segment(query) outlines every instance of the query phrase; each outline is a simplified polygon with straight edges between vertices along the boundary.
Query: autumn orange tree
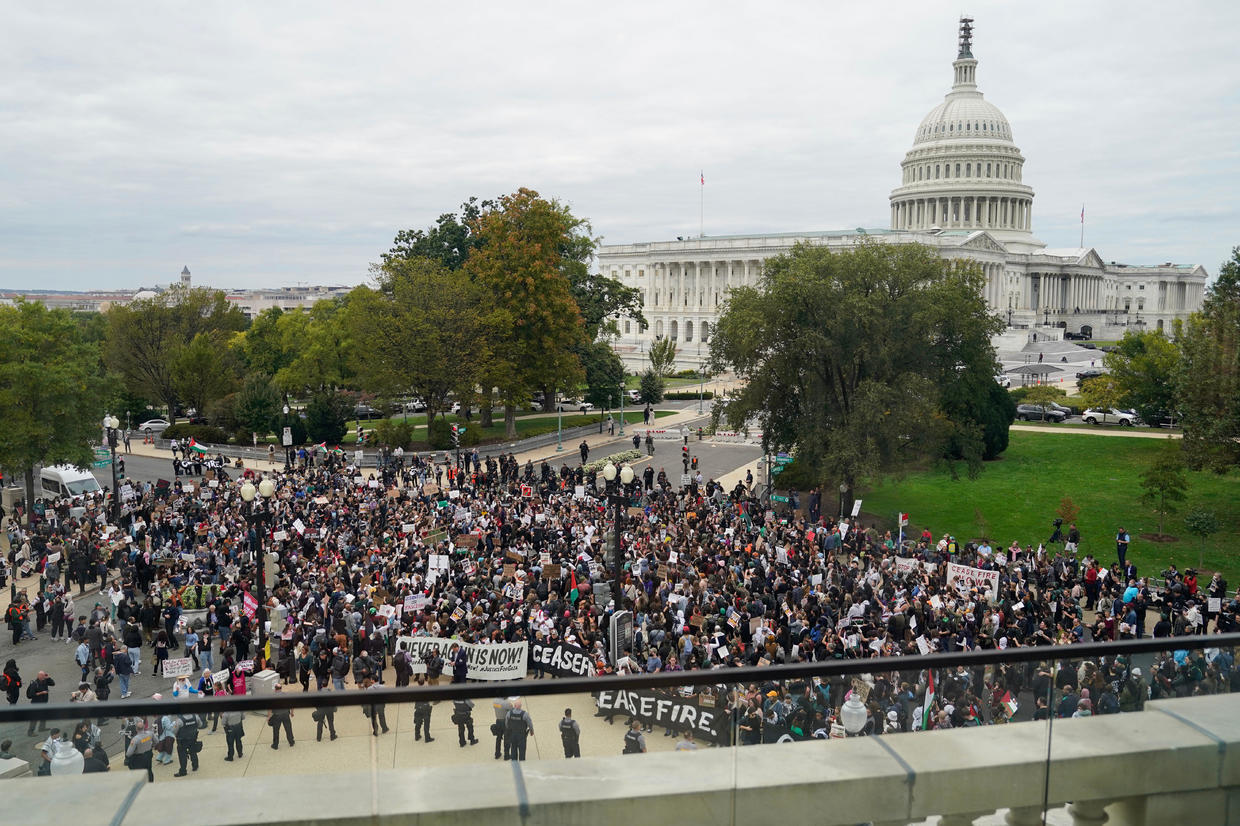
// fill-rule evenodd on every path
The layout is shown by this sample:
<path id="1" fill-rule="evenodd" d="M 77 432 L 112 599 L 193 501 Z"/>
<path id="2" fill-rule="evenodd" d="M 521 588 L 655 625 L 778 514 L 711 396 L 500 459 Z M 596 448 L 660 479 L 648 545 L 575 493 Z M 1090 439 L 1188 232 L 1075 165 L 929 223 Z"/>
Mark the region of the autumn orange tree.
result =
<path id="1" fill-rule="evenodd" d="M 557 388 L 572 387 L 581 380 L 580 346 L 586 334 L 582 315 L 573 294 L 570 274 L 579 270 L 595 251 L 586 222 L 575 217 L 566 206 L 540 197 L 537 192 L 524 188 L 501 198 L 472 220 L 471 231 L 478 241 L 463 267 L 470 277 L 490 292 L 495 303 L 509 321 L 492 343 L 493 360 L 504 369 L 494 371 L 487 381 L 493 381 L 505 410 L 506 438 L 516 438 L 516 411 L 534 389 L 545 389 L 549 400 Z"/>

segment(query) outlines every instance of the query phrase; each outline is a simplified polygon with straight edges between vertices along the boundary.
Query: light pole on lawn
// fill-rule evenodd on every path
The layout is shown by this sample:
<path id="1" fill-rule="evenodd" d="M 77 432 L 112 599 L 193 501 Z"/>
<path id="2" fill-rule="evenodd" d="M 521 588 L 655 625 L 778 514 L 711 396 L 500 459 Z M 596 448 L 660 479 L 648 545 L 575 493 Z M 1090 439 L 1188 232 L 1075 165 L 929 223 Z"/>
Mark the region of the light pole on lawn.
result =
<path id="1" fill-rule="evenodd" d="M 705 361 L 701 361 L 699 369 L 699 377 L 700 381 L 699 390 L 699 395 L 698 414 L 702 414 L 704 410 L 703 406 L 704 392 Z"/>
<path id="2" fill-rule="evenodd" d="M 844 517 L 844 497 L 848 490 L 848 487 L 846 483 L 841 483 L 839 487 L 840 518 L 841 522 Z"/>
<path id="3" fill-rule="evenodd" d="M 116 452 L 119 434 L 118 430 L 120 423 L 116 416 L 108 415 L 104 416 L 103 423 L 107 437 L 107 442 L 111 452 L 112 498 L 112 512 L 111 517 L 114 525 L 119 527 L 121 510 L 119 496 L 116 463 Z"/>
<path id="4" fill-rule="evenodd" d="M 624 428 L 625 423 L 624 406 L 624 401 L 626 393 L 625 383 L 623 378 L 620 384 L 620 418 L 619 435 L 624 437 L 625 433 Z"/>
<path id="5" fill-rule="evenodd" d="M 263 478 L 257 487 L 247 480 L 241 487 L 240 494 L 247 506 L 246 517 L 254 541 L 252 549 L 257 572 L 257 582 L 258 588 L 256 617 L 259 633 L 259 649 L 265 652 L 267 611 L 266 606 L 266 591 L 265 560 L 262 535 L 257 531 L 257 526 L 266 523 L 270 518 L 270 500 L 275 496 L 275 484 L 269 479 Z M 262 504 L 261 509 L 256 498 L 261 496 Z"/>
<path id="6" fill-rule="evenodd" d="M 562 425 L 563 399 L 557 399 L 557 445 L 556 449 L 558 453 L 563 450 L 562 437 Z"/>
<path id="7" fill-rule="evenodd" d="M 284 443 L 283 434 L 283 428 L 287 427 L 291 428 L 288 417 L 290 412 L 289 404 L 283 404 L 283 417 L 281 439 L 285 454 L 286 463 L 285 470 L 286 473 L 291 472 L 292 458 L 292 453 L 291 438 L 289 443 Z"/>

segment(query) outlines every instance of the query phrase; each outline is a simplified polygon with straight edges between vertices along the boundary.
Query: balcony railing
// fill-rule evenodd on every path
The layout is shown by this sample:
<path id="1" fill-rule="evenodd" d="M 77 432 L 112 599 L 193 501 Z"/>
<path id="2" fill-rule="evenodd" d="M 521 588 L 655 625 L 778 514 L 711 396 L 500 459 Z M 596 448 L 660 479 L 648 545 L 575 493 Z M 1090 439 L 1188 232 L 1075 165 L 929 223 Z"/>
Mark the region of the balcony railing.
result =
<path id="1" fill-rule="evenodd" d="M 1240 633 L 1065 646 L 621 676 L 304 692 L 296 682 L 274 692 L 275 673 L 254 674 L 251 696 L 140 699 L 103 703 L 22 704 L 0 708 L 0 739 L 11 739 L 21 758 L 0 768 L 5 777 L 43 768 L 43 748 L 55 752 L 46 778 L 15 778 L 4 786 L 4 812 L 40 812 L 78 823 L 163 824 L 173 812 L 214 823 L 406 823 L 422 817 L 435 822 L 568 823 L 650 822 L 908 824 L 936 816 L 947 826 L 978 823 L 1164 824 L 1240 823 L 1240 705 L 1232 695 Z M 149 724 L 183 715 L 192 722 L 171 739 L 168 766 L 155 761 L 149 785 L 144 757 L 127 761 L 141 770 L 124 772 L 126 744 Z M 99 763 L 102 750 L 112 770 L 97 776 L 64 776 Z M 505 702 L 514 696 L 531 716 L 532 734 Z M 561 738 L 564 709 L 571 707 L 579 736 Z M 275 729 L 266 724 L 270 713 L 294 715 Z M 40 725 L 70 739 L 49 745 Z M 492 734 L 497 708 L 503 712 L 502 735 Z M 582 761 L 565 757 L 575 738 Z M 188 776 L 176 775 L 184 757 Z"/>

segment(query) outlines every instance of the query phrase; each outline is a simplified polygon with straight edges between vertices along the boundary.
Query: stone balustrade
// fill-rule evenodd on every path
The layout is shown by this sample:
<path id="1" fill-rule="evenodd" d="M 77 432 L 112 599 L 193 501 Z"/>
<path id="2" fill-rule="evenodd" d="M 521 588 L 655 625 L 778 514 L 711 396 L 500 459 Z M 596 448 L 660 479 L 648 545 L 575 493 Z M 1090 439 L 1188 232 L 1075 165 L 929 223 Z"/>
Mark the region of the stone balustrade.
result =
<path id="1" fill-rule="evenodd" d="M 1057 821 L 1080 826 L 1157 826 L 1240 823 L 1240 698 L 1224 695 L 1148 703 L 1144 712 L 1055 721 L 1050 736 L 1050 776 L 1047 784 L 1048 725 L 1034 722 L 970 729 L 671 753 L 518 763 L 483 762 L 475 765 L 352 774 L 174 781 L 147 785 L 138 772 L 28 779 L 5 783 L 6 811 L 52 815 L 58 822 L 164 824 L 192 800 L 196 818 L 217 826 L 258 823 L 331 825 L 520 823 L 531 824 L 723 823 L 910 824 L 938 815 L 941 826 L 966 826 L 982 821 L 1027 826 L 1040 823 L 1044 791 Z"/>

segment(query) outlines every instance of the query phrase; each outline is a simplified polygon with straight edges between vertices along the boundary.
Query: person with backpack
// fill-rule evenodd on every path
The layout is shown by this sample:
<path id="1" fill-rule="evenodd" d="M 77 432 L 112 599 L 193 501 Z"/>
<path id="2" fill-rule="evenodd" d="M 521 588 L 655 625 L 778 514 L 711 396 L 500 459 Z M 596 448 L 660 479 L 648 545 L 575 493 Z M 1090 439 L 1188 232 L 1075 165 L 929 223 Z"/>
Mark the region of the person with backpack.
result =
<path id="1" fill-rule="evenodd" d="M 507 713 L 505 720 L 505 734 L 510 760 L 524 761 L 526 758 L 527 736 L 533 733 L 532 720 L 528 712 L 523 709 L 521 700 L 514 700 L 512 709 Z"/>
<path id="2" fill-rule="evenodd" d="M 347 654 L 339 648 L 334 648 L 331 662 L 330 671 L 334 690 L 340 691 L 344 691 L 344 679 L 349 673 L 350 667 L 349 658 Z"/>
<path id="3" fill-rule="evenodd" d="M 465 747 L 467 734 L 469 745 L 475 745 L 479 742 L 476 738 L 474 732 L 474 723 L 472 715 L 474 704 L 471 699 L 461 699 L 453 701 L 454 709 L 451 721 L 457 725 L 458 731 L 459 747 Z"/>
<path id="4" fill-rule="evenodd" d="M 403 687 L 408 686 L 412 675 L 412 660 L 411 656 L 407 650 L 401 649 L 396 652 L 393 657 L 393 665 L 396 676 L 396 687 Z"/>
<path id="5" fill-rule="evenodd" d="M 567 707 L 564 711 L 564 716 L 559 723 L 559 729 L 565 758 L 580 758 L 580 724 L 572 718 L 572 709 Z"/>
<path id="6" fill-rule="evenodd" d="M 635 719 L 631 722 L 629 730 L 624 734 L 624 745 L 622 754 L 634 754 L 645 753 L 647 749 L 645 738 L 641 730 L 642 725 L 640 721 Z"/>
<path id="7" fill-rule="evenodd" d="M 19 691 L 22 686 L 22 682 L 15 659 L 10 658 L 6 663 L 3 671 L 0 675 L 0 689 L 4 690 L 7 696 L 7 700 L 10 705 L 16 705 L 20 696 Z"/>

